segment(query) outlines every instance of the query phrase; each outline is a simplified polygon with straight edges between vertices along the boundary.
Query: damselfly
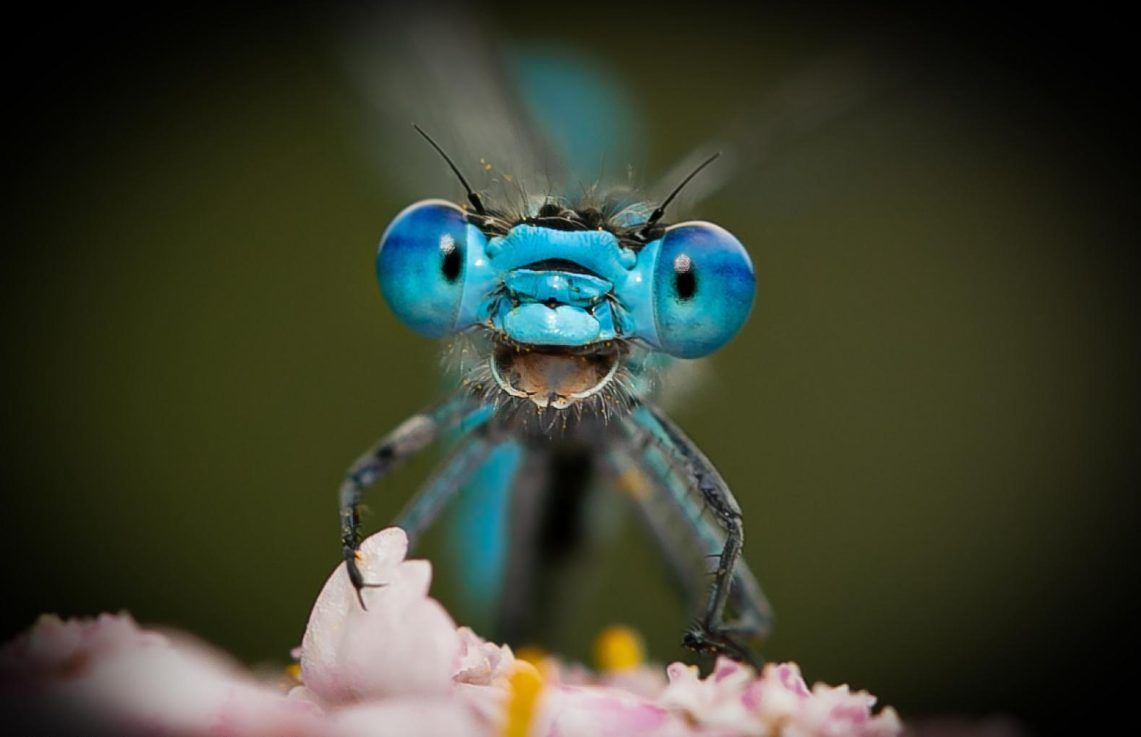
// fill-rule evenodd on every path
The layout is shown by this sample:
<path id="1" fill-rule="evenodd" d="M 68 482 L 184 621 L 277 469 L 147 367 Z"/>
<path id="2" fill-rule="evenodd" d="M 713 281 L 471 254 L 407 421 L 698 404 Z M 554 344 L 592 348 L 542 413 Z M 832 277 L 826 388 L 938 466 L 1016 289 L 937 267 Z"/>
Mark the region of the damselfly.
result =
<path id="1" fill-rule="evenodd" d="M 755 582 L 740 560 L 744 536 L 740 508 L 721 476 L 689 438 L 650 401 L 650 376 L 660 355 L 693 359 L 716 351 L 742 327 L 753 302 L 755 283 L 752 264 L 740 241 L 718 225 L 697 221 L 666 225 L 663 217 L 673 194 L 654 208 L 621 191 L 573 201 L 546 195 L 521 212 L 484 202 L 453 165 L 468 195 L 465 208 L 443 200 L 425 200 L 402 211 L 383 234 L 377 257 L 377 277 L 388 304 L 409 328 L 432 338 L 457 337 L 475 357 L 453 396 L 404 422 L 353 465 L 340 491 L 343 552 L 349 574 L 358 592 L 367 585 L 354 560 L 360 539 L 358 506 L 362 490 L 387 473 L 399 461 L 459 426 L 465 432 L 451 456 L 396 521 L 414 540 L 500 443 L 516 442 L 540 457 L 554 444 L 574 446 L 619 484 L 625 474 L 637 474 L 655 505 L 676 506 L 674 518 L 657 520 L 665 554 L 678 556 L 672 542 L 685 533 L 689 550 L 706 550 L 709 541 L 723 538 L 707 606 L 683 640 L 688 647 L 744 659 L 752 655 L 742 640 L 761 634 L 768 623 L 767 607 Z M 502 477 L 524 494 L 539 481 L 531 470 L 527 478 Z M 715 527 L 702 513 L 709 508 Z"/>
<path id="2" fill-rule="evenodd" d="M 552 487 L 574 495 L 599 477 L 634 497 L 665 558 L 683 582 L 695 619 L 682 640 L 690 649 L 758 662 L 754 645 L 769 629 L 771 610 L 741 556 L 744 539 L 741 510 L 715 466 L 654 402 L 654 385 L 673 361 L 709 355 L 724 346 L 744 325 L 754 301 L 755 278 L 749 255 L 738 239 L 720 225 L 699 221 L 671 222 L 667 214 L 674 198 L 714 157 L 676 176 L 667 195 L 642 196 L 629 186 L 584 185 L 569 173 L 596 165 L 597 159 L 559 164 L 557 154 L 576 147 L 546 145 L 553 127 L 563 129 L 563 140 L 592 140 L 570 130 L 577 123 L 597 131 L 598 119 L 614 107 L 583 99 L 585 88 L 565 64 L 533 89 L 578 98 L 537 130 L 535 110 L 518 103 L 522 96 L 502 89 L 505 75 L 482 66 L 478 39 L 429 22 L 395 35 L 423 43 L 417 66 L 384 78 L 404 82 L 404 88 L 379 100 L 386 113 L 397 109 L 443 130 L 466 154 L 456 161 L 420 130 L 463 187 L 466 201 L 424 200 L 398 213 L 383 233 L 376 259 L 377 278 L 388 305 L 406 326 L 429 338 L 450 340 L 458 364 L 459 384 L 444 400 L 404 421 L 352 465 L 340 489 L 341 540 L 347 569 L 364 607 L 366 582 L 356 564 L 362 492 L 408 457 L 444 438 L 455 440 L 449 456 L 394 521 L 415 541 L 474 477 L 508 492 L 512 500 L 511 546 L 539 546 L 535 508 L 550 500 Z M 508 640 L 527 614 L 519 610 L 517 594 L 536 576 L 535 559 L 512 556 L 513 567 L 503 592 L 502 630 Z M 464 172 L 484 175 L 498 162 L 498 194 L 470 186 Z M 597 154 L 613 142 L 608 134 L 594 136 Z M 443 79 L 450 81 L 440 99 L 428 99 Z M 389 47 L 368 38 L 367 49 Z M 371 93 L 384 84 L 366 78 Z"/>

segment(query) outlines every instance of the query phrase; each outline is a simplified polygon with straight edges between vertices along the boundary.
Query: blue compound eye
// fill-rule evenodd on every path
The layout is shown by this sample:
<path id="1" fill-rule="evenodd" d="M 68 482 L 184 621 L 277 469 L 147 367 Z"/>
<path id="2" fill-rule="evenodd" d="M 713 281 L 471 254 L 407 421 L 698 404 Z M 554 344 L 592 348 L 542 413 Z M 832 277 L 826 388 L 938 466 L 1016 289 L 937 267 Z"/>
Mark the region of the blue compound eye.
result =
<path id="1" fill-rule="evenodd" d="M 668 229 L 662 239 L 654 270 L 653 291 L 654 311 L 658 342 L 664 351 L 676 357 L 695 358 L 714 352 L 737 333 L 750 313 L 755 291 L 755 279 L 752 264 L 743 246 L 732 234 L 715 224 L 704 222 L 692 222 L 676 225 Z"/>
<path id="2" fill-rule="evenodd" d="M 377 276 L 381 290 L 390 307 L 400 320 L 413 330 L 429 337 L 438 338 L 454 331 L 463 293 L 469 227 L 463 210 L 453 204 L 438 199 L 415 203 L 398 214 L 382 236 L 376 262 Z"/>

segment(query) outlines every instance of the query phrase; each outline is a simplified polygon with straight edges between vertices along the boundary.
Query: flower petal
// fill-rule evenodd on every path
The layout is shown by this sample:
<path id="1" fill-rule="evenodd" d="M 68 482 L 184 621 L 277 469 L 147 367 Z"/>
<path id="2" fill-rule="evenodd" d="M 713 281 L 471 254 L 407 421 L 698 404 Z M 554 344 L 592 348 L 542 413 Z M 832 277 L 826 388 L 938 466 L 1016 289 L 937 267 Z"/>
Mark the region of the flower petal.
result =
<path id="1" fill-rule="evenodd" d="M 491 734 L 490 724 L 481 719 L 462 703 L 444 698 L 411 697 L 348 706 L 339 710 L 329 733 L 335 737 L 441 737 L 449 735 L 477 737 Z"/>
<path id="2" fill-rule="evenodd" d="M 551 737 L 674 737 L 700 734 L 679 716 L 665 706 L 618 689 L 593 686 L 554 686 L 545 691 L 532 734 Z M 701 731 L 700 735 L 717 735 L 716 731 Z"/>
<path id="3" fill-rule="evenodd" d="M 320 592 L 311 613 L 301 647 L 301 675 L 306 687 L 328 703 L 342 703 L 385 696 L 414 694 L 423 695 L 447 693 L 462 644 L 454 622 L 437 601 L 426 597 L 431 578 L 430 564 L 425 561 L 404 561 L 408 539 L 400 528 L 388 528 L 366 539 L 360 547 L 360 566 L 366 581 L 384 585 L 361 591 L 369 608 L 362 610 L 343 563 L 337 567 Z"/>
<path id="4" fill-rule="evenodd" d="M 510 647 L 497 645 L 484 640 L 467 627 L 460 627 L 457 632 L 461 643 L 458 666 L 453 676 L 454 682 L 472 685 L 491 685 L 503 679 L 510 673 L 515 657 Z"/>
<path id="5" fill-rule="evenodd" d="M 30 631 L 4 648 L 0 667 L 6 706 L 17 706 L 30 723 L 64 733 L 140 735 L 155 734 L 307 737 L 320 734 L 321 711 L 311 704 L 288 700 L 284 694 L 239 672 L 227 658 L 203 645 L 141 630 L 128 615 L 103 615 L 93 620 L 42 617 Z"/>

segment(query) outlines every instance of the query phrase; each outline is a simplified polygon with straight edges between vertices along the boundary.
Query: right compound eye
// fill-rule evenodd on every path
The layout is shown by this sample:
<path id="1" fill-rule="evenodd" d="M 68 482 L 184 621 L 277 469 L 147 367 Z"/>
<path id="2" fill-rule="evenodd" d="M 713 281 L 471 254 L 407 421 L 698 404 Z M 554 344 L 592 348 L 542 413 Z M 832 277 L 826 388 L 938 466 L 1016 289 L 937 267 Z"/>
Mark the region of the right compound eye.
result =
<path id="1" fill-rule="evenodd" d="M 427 200 L 412 205 L 399 213 L 382 236 L 376 261 L 377 277 L 383 295 L 397 317 L 412 330 L 428 337 L 439 338 L 451 333 L 455 328 L 463 293 L 469 227 L 464 210 L 451 203 L 440 200 Z"/>

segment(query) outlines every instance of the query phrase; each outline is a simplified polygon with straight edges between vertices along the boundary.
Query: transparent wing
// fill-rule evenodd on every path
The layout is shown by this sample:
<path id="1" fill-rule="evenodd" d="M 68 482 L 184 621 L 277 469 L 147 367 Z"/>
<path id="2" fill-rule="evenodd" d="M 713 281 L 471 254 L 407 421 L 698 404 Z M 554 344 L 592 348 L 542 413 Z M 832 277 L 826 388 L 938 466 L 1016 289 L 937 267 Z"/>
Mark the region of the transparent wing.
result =
<path id="1" fill-rule="evenodd" d="M 695 147 L 648 188 L 649 200 L 658 201 L 699 164 L 713 154 L 720 152 L 721 156 L 685 187 L 675 201 L 675 212 L 694 212 L 697 205 L 725 189 L 747 185 L 763 174 L 766 165 L 810 135 L 818 133 L 896 87 L 903 77 L 900 72 L 876 61 L 870 53 L 855 48 L 835 51 L 808 64 L 779 82 L 759 99 L 742 103 L 741 109 L 731 116 L 717 135 Z"/>
<path id="2" fill-rule="evenodd" d="M 513 47 L 471 12 L 458 5 L 430 10 L 405 6 L 376 8 L 341 22 L 342 56 L 348 75 L 372 114 L 362 135 L 387 183 L 395 184 L 411 198 L 463 192 L 441 159 L 413 133 L 411 122 L 423 128 L 446 150 L 475 188 L 500 207 L 515 208 L 530 197 L 568 194 L 595 181 L 607 154 L 625 160 L 640 137 L 635 130 L 636 119 L 619 88 L 603 67 L 566 49 Z"/>

